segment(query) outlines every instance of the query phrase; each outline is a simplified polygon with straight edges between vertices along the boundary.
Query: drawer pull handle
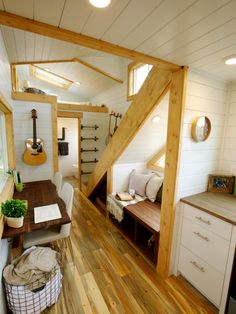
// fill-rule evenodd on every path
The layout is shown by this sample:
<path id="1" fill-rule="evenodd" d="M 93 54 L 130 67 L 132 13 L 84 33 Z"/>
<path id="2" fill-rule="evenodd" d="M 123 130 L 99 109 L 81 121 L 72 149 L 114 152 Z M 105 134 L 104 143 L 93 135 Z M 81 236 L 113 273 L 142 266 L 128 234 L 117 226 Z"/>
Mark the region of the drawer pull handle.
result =
<path id="1" fill-rule="evenodd" d="M 206 224 L 211 225 L 211 222 L 208 220 L 203 219 L 201 216 L 196 216 L 195 218 Z"/>
<path id="2" fill-rule="evenodd" d="M 204 267 L 199 266 L 197 263 L 198 262 L 192 261 L 189 262 L 202 272 L 206 272 L 205 271 Z"/>
<path id="3" fill-rule="evenodd" d="M 205 236 L 204 237 L 201 233 L 193 231 L 195 232 L 193 233 L 202 239 L 208 242 L 209 240 L 209 238 Z"/>

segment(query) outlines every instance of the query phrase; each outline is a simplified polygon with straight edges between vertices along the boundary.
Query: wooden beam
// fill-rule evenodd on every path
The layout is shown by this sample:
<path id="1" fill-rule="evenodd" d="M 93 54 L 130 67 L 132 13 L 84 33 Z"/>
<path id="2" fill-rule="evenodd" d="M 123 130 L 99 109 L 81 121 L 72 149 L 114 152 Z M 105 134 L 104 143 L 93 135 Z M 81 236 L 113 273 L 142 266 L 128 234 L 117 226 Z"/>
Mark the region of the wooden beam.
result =
<path id="1" fill-rule="evenodd" d="M 12 198 L 13 197 L 14 187 L 14 181 L 12 176 L 10 177 L 9 177 L 1 193 L 0 194 L 0 204 L 8 199 Z M 0 212 L 0 239 L 1 239 L 4 227 L 4 219 Z"/>
<path id="2" fill-rule="evenodd" d="M 83 118 L 83 113 L 81 112 L 75 112 L 61 111 L 57 111 L 57 117 L 66 118 L 76 118 L 80 119 Z"/>
<path id="3" fill-rule="evenodd" d="M 87 194 L 90 195 L 93 191 L 108 169 L 112 166 L 140 129 L 155 107 L 163 98 L 169 89 L 172 75 L 170 71 L 167 71 L 154 67 L 150 72 L 139 92 L 128 109 L 119 126 L 108 145 L 107 146 L 89 179 L 87 189 Z"/>
<path id="4" fill-rule="evenodd" d="M 58 136 L 57 119 L 57 101 L 53 102 L 51 102 L 51 114 L 52 132 L 52 136 L 53 154 L 53 163 L 54 173 L 58 172 L 59 167 L 58 162 Z"/>
<path id="5" fill-rule="evenodd" d="M 67 103 L 58 103 L 58 110 L 61 111 L 67 110 L 74 111 L 94 112 L 101 113 L 108 113 L 108 109 L 104 104 L 104 107 L 103 108 L 101 104 L 101 106 L 84 103 L 73 104 Z"/>
<path id="6" fill-rule="evenodd" d="M 157 271 L 162 278 L 167 278 L 169 274 L 169 269 L 171 252 L 173 231 L 175 215 L 176 197 L 176 190 L 178 171 L 180 150 L 182 126 L 183 116 L 185 104 L 187 73 L 187 68 L 185 67 L 173 74 L 170 92 L 167 137 L 166 153 L 165 170 L 165 174 L 163 186 L 163 192 L 161 212 L 161 216 L 160 237 L 158 259 Z"/>
<path id="7" fill-rule="evenodd" d="M 11 79 L 12 87 L 12 91 L 16 92 L 18 90 L 17 87 L 17 73 L 16 66 L 14 65 L 9 66 L 11 67 Z"/>
<path id="8" fill-rule="evenodd" d="M 0 91 L 0 110 L 5 113 L 9 113 L 12 112 L 12 109 L 10 105 L 6 99 Z"/>
<path id="9" fill-rule="evenodd" d="M 11 169 L 16 168 L 15 148 L 14 137 L 13 117 L 13 114 L 11 113 L 6 113 L 5 116 L 6 137 L 7 147 L 8 165 L 8 168 Z"/>
<path id="10" fill-rule="evenodd" d="M 57 97 L 55 96 L 45 95 L 41 94 L 37 94 L 22 92 L 12 92 L 12 99 L 17 100 L 24 101 L 37 102 L 48 103 L 52 103 L 57 102 Z"/>
<path id="11" fill-rule="evenodd" d="M 0 11 L 0 24 L 38 34 L 52 38 L 76 44 L 101 51 L 102 51 L 116 55 L 136 61 L 152 64 L 166 70 L 175 71 L 179 69 L 179 66 L 148 55 L 119 46 L 105 41 L 100 40 L 84 35 L 61 28 L 37 21 L 13 14 L 2 11 Z"/>

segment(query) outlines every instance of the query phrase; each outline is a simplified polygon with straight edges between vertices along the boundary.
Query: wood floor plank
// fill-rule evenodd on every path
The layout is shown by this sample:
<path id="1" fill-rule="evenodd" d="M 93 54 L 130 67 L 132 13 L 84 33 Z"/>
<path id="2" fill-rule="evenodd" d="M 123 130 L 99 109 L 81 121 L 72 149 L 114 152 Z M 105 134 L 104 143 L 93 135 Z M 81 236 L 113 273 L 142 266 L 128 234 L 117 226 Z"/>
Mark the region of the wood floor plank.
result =
<path id="1" fill-rule="evenodd" d="M 99 212 L 89 201 L 84 199 L 76 187 L 74 197 L 72 221 L 71 238 L 75 261 L 73 266 L 69 248 L 65 248 L 65 266 L 63 272 L 63 287 L 58 302 L 50 308 L 44 311 L 44 314 L 98 314 L 102 313 L 121 314 L 155 314 L 164 313 L 173 314 L 177 313 L 196 314 L 217 314 L 217 309 L 198 292 L 181 278 L 170 278 L 164 282 L 157 274 L 154 265 L 147 261 L 125 238 L 116 227 Z M 76 186 L 77 182 L 70 178 L 69 182 Z"/>
<path id="2" fill-rule="evenodd" d="M 90 299 L 91 305 L 96 311 L 96 313 L 101 314 L 108 314 L 110 313 L 102 295 L 99 288 L 96 283 L 96 282 L 92 273 L 91 272 L 83 275 L 82 276 L 83 282 L 86 283 L 85 288 L 87 294 L 89 299 Z"/>

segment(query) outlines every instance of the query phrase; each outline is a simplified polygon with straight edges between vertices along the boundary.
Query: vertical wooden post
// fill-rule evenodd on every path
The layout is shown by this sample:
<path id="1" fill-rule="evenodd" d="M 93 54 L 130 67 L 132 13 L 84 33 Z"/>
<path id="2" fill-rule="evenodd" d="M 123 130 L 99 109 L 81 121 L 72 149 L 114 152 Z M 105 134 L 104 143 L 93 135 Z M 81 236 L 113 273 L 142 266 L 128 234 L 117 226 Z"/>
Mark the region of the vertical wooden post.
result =
<path id="1" fill-rule="evenodd" d="M 6 133 L 7 145 L 8 164 L 9 169 L 12 169 L 16 167 L 15 152 L 14 134 L 13 127 L 13 117 L 12 112 L 10 112 L 5 114 Z"/>
<path id="2" fill-rule="evenodd" d="M 167 138 L 166 153 L 165 174 L 163 188 L 163 194 L 161 212 L 161 216 L 160 237 L 158 259 L 157 271 L 159 275 L 164 278 L 168 278 L 172 243 L 172 239 L 175 215 L 176 197 L 176 190 L 178 175 L 178 170 L 180 150 L 182 125 L 185 102 L 186 87 L 187 67 L 184 67 L 173 73 L 170 91 Z"/>
<path id="3" fill-rule="evenodd" d="M 53 151 L 53 164 L 54 172 L 55 174 L 58 170 L 58 139 L 57 120 L 57 102 L 55 101 L 56 102 L 51 102 L 51 111 L 52 129 L 52 133 Z"/>
<path id="4" fill-rule="evenodd" d="M 108 168 L 107 173 L 107 195 L 111 194 L 113 190 L 113 185 L 112 187 L 113 179 L 113 168 L 112 166 Z M 109 218 L 109 213 L 107 209 L 106 210 L 106 218 Z"/>
<path id="5" fill-rule="evenodd" d="M 12 91 L 14 92 L 18 91 L 17 75 L 16 65 L 12 65 L 11 63 L 11 77 Z"/>
<path id="6" fill-rule="evenodd" d="M 79 117 L 78 119 L 78 181 L 79 179 L 78 186 L 81 191 L 81 122 Z"/>

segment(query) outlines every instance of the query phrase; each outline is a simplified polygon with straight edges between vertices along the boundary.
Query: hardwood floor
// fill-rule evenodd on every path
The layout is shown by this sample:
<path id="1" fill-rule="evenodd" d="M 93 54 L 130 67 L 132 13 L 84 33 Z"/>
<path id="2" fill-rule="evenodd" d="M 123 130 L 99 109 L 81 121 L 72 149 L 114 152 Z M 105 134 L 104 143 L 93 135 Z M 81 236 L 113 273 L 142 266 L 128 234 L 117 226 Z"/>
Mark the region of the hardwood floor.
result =
<path id="1" fill-rule="evenodd" d="M 170 277 L 166 282 L 158 277 L 153 266 L 146 261 L 123 237 L 117 229 L 92 205 L 80 195 L 78 189 L 75 190 L 72 224 L 71 239 L 76 262 L 74 267 L 71 261 L 71 257 L 68 248 L 66 251 L 66 262 L 63 272 L 64 274 L 62 292 L 56 305 L 44 311 L 44 313 L 56 314 L 91 313 L 135 313 L 149 313 L 153 314 L 160 313 L 217 313 L 217 310 L 203 297 L 181 278 Z"/>

